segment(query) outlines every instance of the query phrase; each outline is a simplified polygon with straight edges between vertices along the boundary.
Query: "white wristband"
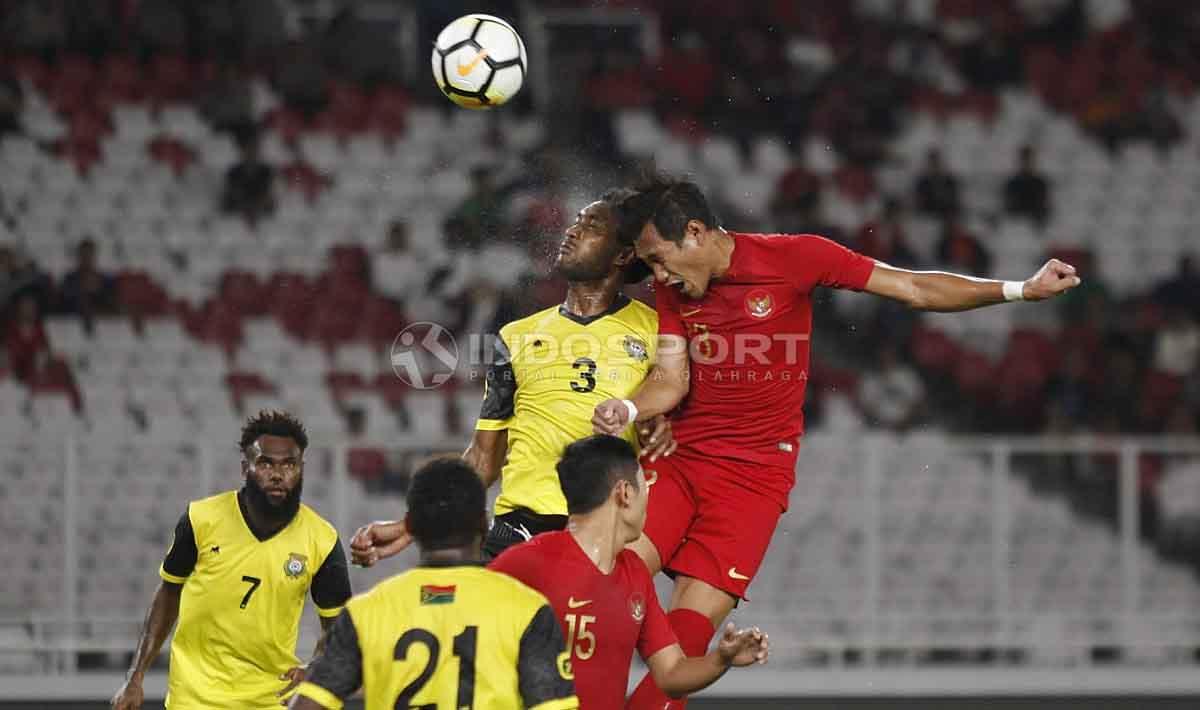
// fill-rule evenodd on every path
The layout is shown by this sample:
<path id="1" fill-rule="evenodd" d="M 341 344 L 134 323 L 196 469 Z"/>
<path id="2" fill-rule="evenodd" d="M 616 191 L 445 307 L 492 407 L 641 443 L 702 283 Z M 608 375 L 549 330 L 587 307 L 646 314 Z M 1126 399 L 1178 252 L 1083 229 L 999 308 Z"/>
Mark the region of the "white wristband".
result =
<path id="1" fill-rule="evenodd" d="M 1004 281 L 1002 287 L 1004 297 L 1006 301 L 1024 301 L 1023 291 L 1024 287 L 1024 282 L 1018 281 Z"/>
<path id="2" fill-rule="evenodd" d="M 638 410 L 635 404 L 629 399 L 620 400 L 626 407 L 628 414 L 628 423 L 632 424 L 636 421 Z"/>

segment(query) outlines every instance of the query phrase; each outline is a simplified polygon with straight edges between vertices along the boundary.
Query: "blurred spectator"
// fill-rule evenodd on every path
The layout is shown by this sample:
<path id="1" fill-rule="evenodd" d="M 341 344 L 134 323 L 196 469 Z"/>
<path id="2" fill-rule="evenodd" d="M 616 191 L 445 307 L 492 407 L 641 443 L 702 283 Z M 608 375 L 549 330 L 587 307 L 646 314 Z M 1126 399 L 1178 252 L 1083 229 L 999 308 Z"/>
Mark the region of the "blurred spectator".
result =
<path id="1" fill-rule="evenodd" d="M 1164 322 L 1156 337 L 1153 363 L 1156 370 L 1178 377 L 1185 377 L 1195 372 L 1200 358 L 1200 328 L 1184 309 L 1174 306 L 1170 306 L 1165 309 Z"/>
<path id="2" fill-rule="evenodd" d="M 372 257 L 372 283 L 375 291 L 399 303 L 406 308 L 419 300 L 433 296 L 431 284 L 440 268 L 444 268 L 443 264 L 436 260 L 428 249 L 413 249 L 410 241 L 409 226 L 405 221 L 398 219 L 392 222 L 383 248 Z"/>
<path id="3" fill-rule="evenodd" d="M 4 6 L 5 31 L 4 44 L 19 52 L 37 52 L 47 59 L 66 45 L 68 28 L 67 21 L 67 0 L 18 0 Z"/>
<path id="4" fill-rule="evenodd" d="M 140 0 L 137 4 L 134 30 L 143 54 L 150 55 L 160 52 L 172 54 L 182 54 L 187 50 L 190 31 L 184 3 L 173 0 Z"/>
<path id="5" fill-rule="evenodd" d="M 228 132 L 232 135 L 237 136 L 253 130 L 255 126 L 252 88 L 250 82 L 240 74 L 236 65 L 227 61 L 219 64 L 217 77 L 212 81 L 206 84 L 205 91 L 199 99 L 197 109 L 215 130 Z"/>
<path id="6" fill-rule="evenodd" d="M 991 273 L 991 257 L 978 240 L 958 219 L 948 219 L 943 222 L 942 235 L 937 248 L 938 260 L 951 271 L 978 276 L 985 276 Z"/>
<path id="7" fill-rule="evenodd" d="M 903 362 L 895 345 L 886 342 L 879 350 L 878 362 L 875 367 L 869 369 L 860 381 L 857 395 L 859 407 L 870 424 L 897 432 L 907 431 L 916 423 L 924 408 L 925 396 L 924 386 L 917 372 L 909 365 Z"/>
<path id="8" fill-rule="evenodd" d="M 1050 213 L 1049 196 L 1049 183 L 1036 167 L 1036 156 L 1032 146 L 1026 145 L 1021 148 L 1019 154 L 1019 167 L 1017 172 L 1006 181 L 1004 192 L 1005 209 L 1008 214 L 1027 217 L 1040 224 L 1044 224 Z"/>
<path id="9" fill-rule="evenodd" d="M 446 222 L 448 247 L 459 249 L 478 250 L 485 240 L 501 239 L 505 238 L 507 231 L 503 214 L 504 204 L 501 193 L 495 185 L 493 173 L 491 168 L 481 166 L 473 169 L 471 175 L 472 185 L 470 194 L 456 207 Z"/>
<path id="10" fill-rule="evenodd" d="M 26 258 L 16 248 L 0 244 L 0 317 L 23 295 L 32 295 L 41 311 L 47 310 L 52 290 L 52 283 L 50 277 L 39 269 L 34 261 Z"/>
<path id="11" fill-rule="evenodd" d="M 881 214 L 875 219 L 863 225 L 858 232 L 856 247 L 859 252 L 878 260 L 895 266 L 908 267 L 917 266 L 918 259 L 906 242 L 902 216 L 902 208 L 898 199 L 889 197 L 885 199 Z"/>
<path id="12" fill-rule="evenodd" d="M 934 148 L 928 151 L 925 170 L 918 176 L 914 191 L 914 198 L 917 211 L 929 215 L 945 217 L 958 215 L 961 205 L 958 178 L 945 169 L 940 149 Z"/>
<path id="13" fill-rule="evenodd" d="M 77 262 L 75 267 L 63 279 L 60 292 L 60 308 L 64 313 L 81 315 L 86 330 L 90 332 L 94 316 L 113 312 L 115 305 L 115 287 L 113 278 L 97 269 L 96 244 L 90 237 L 80 242 L 76 251 Z"/>
<path id="14" fill-rule="evenodd" d="M 287 104 L 311 119 L 326 106 L 328 99 L 327 87 L 330 77 L 322 61 L 314 40 L 292 42 L 286 52 L 275 75 L 275 84 Z"/>
<path id="15" fill-rule="evenodd" d="M 959 67 L 964 77 L 974 89 L 993 90 L 1014 84 L 1021 79 L 1023 70 L 1021 55 L 1012 37 L 1001 30 L 1002 21 L 994 15 L 977 39 L 961 50 Z M 996 15 L 1000 15 L 1003 11 L 997 10 Z"/>
<path id="16" fill-rule="evenodd" d="M 1092 387 L 1090 376 L 1092 365 L 1088 352 L 1082 347 L 1073 347 L 1066 354 L 1059 372 L 1052 377 L 1046 386 L 1047 424 L 1055 422 L 1064 422 L 1071 423 L 1085 421 L 1093 404 Z M 1060 433 L 1068 433 L 1062 429 L 1069 429 L 1069 423 L 1058 427 Z"/>
<path id="17" fill-rule="evenodd" d="M 15 315 L 9 324 L 6 340 L 9 367 L 18 381 L 29 382 L 50 360 L 50 348 L 36 300 L 29 294 L 20 297 L 17 302 Z"/>
<path id="18" fill-rule="evenodd" d="M 11 73 L 0 67 L 0 138 L 9 133 L 21 133 L 22 129 L 20 117 L 23 107 L 23 90 L 17 79 Z"/>
<path id="19" fill-rule="evenodd" d="M 222 209 L 228 213 L 240 215 L 253 224 L 261 217 L 269 214 L 275 210 L 275 200 L 273 192 L 274 168 L 260 161 L 258 137 L 250 131 L 240 136 L 238 144 L 241 154 L 241 160 L 226 172 L 222 195 Z"/>
<path id="20" fill-rule="evenodd" d="M 1173 306 L 1182 309 L 1189 310 L 1193 318 L 1200 321 L 1200 273 L 1196 272 L 1194 257 L 1188 253 L 1180 257 L 1176 275 L 1155 287 L 1152 296 L 1155 302 L 1164 308 Z"/>

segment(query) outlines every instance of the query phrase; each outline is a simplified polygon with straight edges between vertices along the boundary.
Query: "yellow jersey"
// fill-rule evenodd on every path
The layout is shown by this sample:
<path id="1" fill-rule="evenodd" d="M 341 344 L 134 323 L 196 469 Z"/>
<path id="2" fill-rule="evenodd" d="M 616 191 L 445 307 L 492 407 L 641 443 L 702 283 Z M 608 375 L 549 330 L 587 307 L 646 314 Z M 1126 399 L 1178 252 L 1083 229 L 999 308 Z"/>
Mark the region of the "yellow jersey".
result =
<path id="1" fill-rule="evenodd" d="M 365 709 L 422 708 L 430 710 L 570 710 L 578 708 L 569 659 L 559 624 L 545 596 L 509 576 L 470 564 L 426 564 L 381 582 L 372 590 L 351 600 L 328 634 L 325 648 L 296 692 L 326 708 L 336 710 L 360 687 L 364 689 Z"/>
<path id="2" fill-rule="evenodd" d="M 655 362 L 658 324 L 657 312 L 640 302 L 620 294 L 606 312 L 590 318 L 578 317 L 559 305 L 504 325 L 485 384 L 484 399 L 476 428 L 480 430 L 508 430 L 508 456 L 501 472 L 501 492 L 495 504 L 495 516 L 523 508 L 542 515 L 568 515 L 555 467 L 566 445 L 591 434 L 594 406 L 609 398 L 625 399 L 635 393 Z M 624 435 L 636 447 L 636 434 L 631 426 Z"/>
<path id="3" fill-rule="evenodd" d="M 235 490 L 190 503 L 176 528 L 175 538 L 159 573 L 164 581 L 182 585 L 178 622 L 171 646 L 166 707 L 175 710 L 206 708 L 279 708 L 277 693 L 287 684 L 278 677 L 300 663 L 295 651 L 305 595 L 310 591 L 320 616 L 336 617 L 351 594 L 344 551 L 334 527 L 303 503 L 295 516 L 283 529 L 266 539 L 258 539 L 247 523 Z"/>

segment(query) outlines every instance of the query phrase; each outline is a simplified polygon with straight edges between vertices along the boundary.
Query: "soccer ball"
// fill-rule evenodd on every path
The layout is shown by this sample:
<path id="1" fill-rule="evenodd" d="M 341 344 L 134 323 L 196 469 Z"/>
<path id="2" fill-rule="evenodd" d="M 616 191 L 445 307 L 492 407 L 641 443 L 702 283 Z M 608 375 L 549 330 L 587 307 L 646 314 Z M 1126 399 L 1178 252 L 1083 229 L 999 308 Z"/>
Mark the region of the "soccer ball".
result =
<path id="1" fill-rule="evenodd" d="M 435 81 L 444 94 L 457 105 L 472 109 L 487 109 L 504 104 L 518 93 L 524 81 L 527 63 L 525 47 L 515 29 L 502 19 L 487 14 L 470 14 L 456 19 L 444 28 L 438 36 L 433 49 L 431 61 Z"/>

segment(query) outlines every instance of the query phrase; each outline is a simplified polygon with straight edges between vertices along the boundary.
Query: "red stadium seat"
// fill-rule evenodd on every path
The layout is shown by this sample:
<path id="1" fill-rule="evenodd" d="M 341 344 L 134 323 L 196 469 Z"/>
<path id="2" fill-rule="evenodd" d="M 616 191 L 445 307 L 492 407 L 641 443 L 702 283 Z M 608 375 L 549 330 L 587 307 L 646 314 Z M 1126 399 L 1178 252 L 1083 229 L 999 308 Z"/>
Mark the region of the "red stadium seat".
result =
<path id="1" fill-rule="evenodd" d="M 222 275 L 219 290 L 221 301 L 243 316 L 256 316 L 265 314 L 269 307 L 269 302 L 264 296 L 265 287 L 260 284 L 256 273 L 233 269 L 227 271 Z"/>
<path id="2" fill-rule="evenodd" d="M 912 336 L 910 345 L 914 359 L 919 366 L 929 371 L 937 373 L 947 371 L 957 358 L 961 351 L 960 347 L 942 332 L 922 326 L 915 329 Z"/>
<path id="3" fill-rule="evenodd" d="M 359 319 L 359 330 L 356 338 L 375 345 L 382 345 L 391 343 L 406 325 L 406 320 L 402 311 L 395 305 L 386 299 L 372 296 L 366 303 Z"/>
<path id="4" fill-rule="evenodd" d="M 385 453 L 381 450 L 374 448 L 355 447 L 347 450 L 347 465 L 350 475 L 365 481 L 381 478 L 387 470 L 387 461 Z"/>
<path id="5" fill-rule="evenodd" d="M 357 392 L 367 389 L 366 384 L 361 374 L 356 372 L 330 371 L 325 375 L 325 383 L 334 399 L 340 401 Z"/>
<path id="6" fill-rule="evenodd" d="M 258 394 L 268 395 L 277 394 L 276 386 L 260 374 L 245 372 L 230 372 L 224 378 L 225 384 L 236 407 L 241 410 L 243 405 L 243 401 L 246 396 Z"/>
<path id="7" fill-rule="evenodd" d="M 294 144 L 300 135 L 309 129 L 308 121 L 302 114 L 287 107 L 279 107 L 269 113 L 266 119 L 267 124 L 276 132 L 285 143 L 290 145 Z"/>
<path id="8" fill-rule="evenodd" d="M 953 376 L 959 388 L 965 393 L 972 396 L 980 396 L 991 392 L 995 382 L 996 368 L 986 356 L 969 350 L 962 350 L 956 358 L 953 364 Z"/>
<path id="9" fill-rule="evenodd" d="M 303 160 L 297 160 L 285 166 L 281 172 L 283 177 L 289 188 L 300 191 L 309 203 L 315 202 L 321 193 L 333 183 L 329 177 L 321 173 L 309 163 Z"/>
<path id="10" fill-rule="evenodd" d="M 195 89 L 192 67 L 186 58 L 176 55 L 163 54 L 156 57 L 150 65 L 150 92 L 156 103 L 160 104 L 186 100 L 191 98 Z"/>
<path id="11" fill-rule="evenodd" d="M 379 88 L 371 98 L 367 118 L 369 129 L 382 135 L 390 142 L 402 137 L 406 128 L 406 116 L 410 102 L 406 93 L 400 88 L 391 86 Z"/>
<path id="12" fill-rule="evenodd" d="M 394 372 L 384 371 L 377 374 L 371 386 L 372 391 L 380 395 L 389 407 L 395 408 L 400 406 L 410 390 L 409 385 L 405 384 Z"/>
<path id="13" fill-rule="evenodd" d="M 167 315 L 170 304 L 165 290 L 143 271 L 122 272 L 116 279 L 117 300 L 124 312 L 138 317 Z"/>
<path id="14" fill-rule="evenodd" d="M 197 158 L 196 152 L 177 138 L 160 134 L 147 142 L 147 151 L 153 159 L 169 166 L 176 177 L 182 176 L 190 165 L 196 162 Z"/>
<path id="15" fill-rule="evenodd" d="M 110 56 L 104 61 L 100 81 L 103 92 L 113 99 L 130 103 L 140 101 L 144 96 L 144 86 L 146 81 L 141 67 L 131 56 L 116 54 Z"/>
<path id="16" fill-rule="evenodd" d="M 82 397 L 74 376 L 68 364 L 62 359 L 58 357 L 53 357 L 42 367 L 35 370 L 32 374 L 28 384 L 31 393 L 34 397 L 45 394 L 65 394 L 71 399 L 72 407 L 77 413 L 82 410 Z"/>

